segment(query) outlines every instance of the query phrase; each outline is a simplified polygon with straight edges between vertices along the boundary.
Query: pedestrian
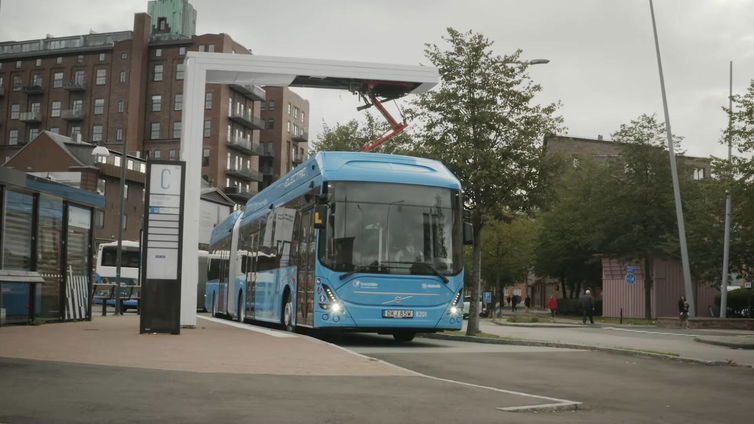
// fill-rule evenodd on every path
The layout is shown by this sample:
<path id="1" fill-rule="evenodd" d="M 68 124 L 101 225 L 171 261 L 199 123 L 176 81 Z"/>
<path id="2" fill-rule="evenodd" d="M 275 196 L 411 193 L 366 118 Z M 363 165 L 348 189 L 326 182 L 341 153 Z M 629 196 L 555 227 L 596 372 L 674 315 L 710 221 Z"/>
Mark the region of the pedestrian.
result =
<path id="1" fill-rule="evenodd" d="M 550 309 L 552 317 L 553 323 L 555 320 L 555 316 L 558 309 L 558 303 L 556 298 L 554 294 L 552 294 L 548 302 L 548 308 Z"/>
<path id="2" fill-rule="evenodd" d="M 684 328 L 688 328 L 689 326 L 688 321 L 689 305 L 685 297 L 686 296 L 681 296 L 678 302 L 680 326 Z"/>
<path id="3" fill-rule="evenodd" d="M 588 288 L 580 299 L 580 303 L 582 308 L 582 320 L 583 324 L 586 324 L 587 316 L 591 324 L 594 324 L 593 318 L 594 308 L 594 301 L 591 295 L 591 292 Z"/>
<path id="4" fill-rule="evenodd" d="M 527 295 L 524 301 L 525 307 L 525 312 L 528 313 L 531 305 L 531 300 L 529 296 Z"/>
<path id="5" fill-rule="evenodd" d="M 516 295 L 512 295 L 511 298 L 512 312 L 515 312 L 518 301 L 518 299 Z"/>
<path id="6" fill-rule="evenodd" d="M 508 305 L 512 305 L 511 296 L 509 296 L 511 295 L 507 296 L 507 301 Z"/>

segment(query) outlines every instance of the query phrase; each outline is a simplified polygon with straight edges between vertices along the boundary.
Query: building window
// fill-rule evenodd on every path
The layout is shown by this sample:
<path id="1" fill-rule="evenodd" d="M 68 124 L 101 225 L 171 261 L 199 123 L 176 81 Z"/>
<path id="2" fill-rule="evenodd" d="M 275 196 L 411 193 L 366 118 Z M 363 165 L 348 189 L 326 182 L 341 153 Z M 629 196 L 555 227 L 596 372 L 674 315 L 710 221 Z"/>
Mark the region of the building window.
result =
<path id="1" fill-rule="evenodd" d="M 83 70 L 79 70 L 74 72 L 74 83 L 76 84 L 83 85 L 84 83 L 85 75 L 85 71 Z"/>
<path id="2" fill-rule="evenodd" d="M 170 149 L 169 152 L 169 159 L 172 160 L 176 160 L 176 150 L 174 149 Z"/>
<path id="3" fill-rule="evenodd" d="M 209 52 L 213 52 L 215 51 L 215 47 L 214 44 L 209 44 L 207 47 L 207 51 Z"/>
<path id="4" fill-rule="evenodd" d="M 81 127 L 79 126 L 72 126 L 71 129 L 71 138 L 76 139 L 81 133 Z"/>
<path id="5" fill-rule="evenodd" d="M 117 128 L 115 137 L 116 141 L 122 141 L 123 139 L 123 129 L 121 128 Z"/>
<path id="6" fill-rule="evenodd" d="M 265 121 L 265 129 L 273 129 L 275 125 L 275 120 L 271 118 Z"/>
<path id="7" fill-rule="evenodd" d="M 57 57 L 56 60 L 56 64 L 62 64 L 63 58 L 61 57 Z"/>
<path id="8" fill-rule="evenodd" d="M 210 137 L 211 133 L 211 120 L 205 120 L 204 123 L 204 129 L 203 136 L 206 137 Z"/>
<path id="9" fill-rule="evenodd" d="M 107 70 L 105 69 L 97 69 L 96 72 L 96 77 L 95 84 L 98 85 L 104 85 L 106 84 L 106 80 Z"/>
<path id="10" fill-rule="evenodd" d="M 19 134 L 18 130 L 13 129 L 15 130 L 10 130 L 9 135 L 8 144 L 11 145 L 17 145 L 19 140 L 18 139 Z"/>
<path id="11" fill-rule="evenodd" d="M 60 134 L 60 128 L 58 127 L 52 127 L 48 130 L 51 132 L 56 134 Z"/>
<path id="12" fill-rule="evenodd" d="M 297 119 L 299 114 L 299 109 L 296 107 L 294 107 L 294 118 Z"/>
<path id="13" fill-rule="evenodd" d="M 204 148 L 203 151 L 202 162 L 202 167 L 209 166 L 210 162 L 210 149 L 208 148 Z"/>
<path id="14" fill-rule="evenodd" d="M 34 140 L 39 134 L 40 129 L 33 128 L 29 130 L 29 137 L 28 142 L 30 142 Z"/>
<path id="15" fill-rule="evenodd" d="M 153 81 L 162 81 L 163 79 L 163 68 L 164 68 L 162 64 L 159 64 L 154 66 L 154 70 Z"/>
<path id="16" fill-rule="evenodd" d="M 105 100 L 100 98 L 101 99 L 95 99 L 94 104 L 94 113 L 95 115 L 99 115 L 104 114 L 104 106 Z"/>
<path id="17" fill-rule="evenodd" d="M 98 57 L 98 60 L 101 62 L 105 61 L 105 53 L 100 53 Z"/>
<path id="18" fill-rule="evenodd" d="M 22 67 L 22 61 L 16 61 L 16 68 L 18 69 Z"/>
<path id="19" fill-rule="evenodd" d="M 161 107 L 162 99 L 160 95 L 155 95 L 153 96 L 152 97 L 152 111 L 155 112 L 159 112 L 161 111 Z"/>
<path id="20" fill-rule="evenodd" d="M 276 101 L 274 100 L 270 100 L 268 103 L 268 110 L 275 110 L 276 105 Z"/>
<path id="21" fill-rule="evenodd" d="M 199 53 L 200 52 L 204 52 L 205 50 L 205 46 L 200 44 L 198 48 Z"/>
<path id="22" fill-rule="evenodd" d="M 125 102 L 121 100 L 122 101 L 118 101 L 118 112 L 120 113 L 124 113 L 125 111 Z"/>
<path id="23" fill-rule="evenodd" d="M 98 142 L 102 141 L 103 131 L 103 126 L 99 125 L 94 125 L 92 128 L 92 141 L 94 142 Z"/>
<path id="24" fill-rule="evenodd" d="M 81 113 L 83 110 L 83 100 L 81 99 L 73 99 L 71 105 L 72 103 L 72 108 L 74 113 Z"/>
<path id="25" fill-rule="evenodd" d="M 42 84 L 43 78 L 41 74 L 36 74 L 32 76 L 32 85 L 35 86 L 42 86 Z"/>
<path id="26" fill-rule="evenodd" d="M 291 131 L 291 125 L 290 121 L 287 121 L 287 133 L 290 133 Z"/>
<path id="27" fill-rule="evenodd" d="M 84 56 L 82 55 L 78 55 L 77 58 L 77 63 L 81 64 L 82 63 L 84 62 Z"/>
<path id="28" fill-rule="evenodd" d="M 120 82 L 122 83 L 126 83 L 127 81 L 127 72 L 125 71 L 121 71 L 120 74 Z"/>
<path id="29" fill-rule="evenodd" d="M 173 123 L 173 138 L 180 138 L 181 136 L 181 128 L 182 126 L 180 121 L 178 121 Z"/>
<path id="30" fill-rule="evenodd" d="M 161 151 L 159 150 L 153 150 L 152 153 L 152 158 L 155 159 L 160 159 L 161 157 Z"/>
<path id="31" fill-rule="evenodd" d="M 13 81 L 12 86 L 12 90 L 15 91 L 21 91 L 23 84 L 21 75 L 13 75 L 12 79 Z"/>
<path id="32" fill-rule="evenodd" d="M 301 114 L 301 120 L 302 122 L 305 121 L 305 114 L 303 110 L 302 109 L 300 116 Z"/>
<path id="33" fill-rule="evenodd" d="M 35 66 L 41 66 L 42 63 L 41 58 L 37 58 L 35 62 Z"/>
<path id="34" fill-rule="evenodd" d="M 179 50 L 179 55 L 184 56 L 186 53 L 186 48 L 184 47 L 180 47 Z"/>
<path id="35" fill-rule="evenodd" d="M 174 106 L 174 110 L 177 111 L 181 111 L 182 109 L 183 98 L 182 94 L 176 94 L 175 97 Z"/>
<path id="36" fill-rule="evenodd" d="M 106 185 L 106 180 L 101 178 L 100 177 L 97 181 L 97 190 L 96 188 L 97 193 L 104 196 L 105 195 Z"/>
<path id="37" fill-rule="evenodd" d="M 289 102 L 287 106 L 287 111 L 288 115 L 291 115 L 292 113 L 292 106 Z"/>
<path id="38" fill-rule="evenodd" d="M 162 50 L 161 48 L 157 48 L 156 50 L 155 48 L 155 56 L 157 57 L 161 57 L 162 55 Z"/>
<path id="39" fill-rule="evenodd" d="M 185 64 L 177 64 L 176 67 L 176 80 L 183 80 L 184 78 L 185 68 Z"/>
<path id="40" fill-rule="evenodd" d="M 12 104 L 11 107 L 11 112 L 10 119 L 16 120 L 19 119 L 20 115 L 20 105 L 18 104 Z"/>
<path id="41" fill-rule="evenodd" d="M 51 109 L 50 116 L 53 117 L 60 117 L 61 113 L 61 101 L 55 101 L 51 102 Z"/>
<path id="42" fill-rule="evenodd" d="M 128 53 L 124 51 L 125 52 L 121 52 L 121 59 L 124 60 L 128 58 Z"/>
<path id="43" fill-rule="evenodd" d="M 63 84 L 63 72 L 55 72 L 53 75 L 53 88 L 62 88 Z"/>
<path id="44" fill-rule="evenodd" d="M 150 135 L 150 139 L 155 140 L 160 139 L 160 123 L 151 123 Z"/>
<path id="45" fill-rule="evenodd" d="M 212 109 L 213 105 L 213 93 L 209 92 L 208 91 L 205 95 L 205 109 Z"/>

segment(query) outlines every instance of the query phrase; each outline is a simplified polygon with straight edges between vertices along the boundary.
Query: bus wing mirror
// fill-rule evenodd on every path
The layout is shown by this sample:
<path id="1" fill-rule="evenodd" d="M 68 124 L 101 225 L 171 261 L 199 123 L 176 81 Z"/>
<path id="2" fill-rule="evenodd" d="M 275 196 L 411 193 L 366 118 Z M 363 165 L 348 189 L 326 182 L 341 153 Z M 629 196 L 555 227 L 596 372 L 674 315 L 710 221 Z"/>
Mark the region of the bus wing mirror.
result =
<path id="1" fill-rule="evenodd" d="M 474 241 L 473 226 L 470 222 L 464 222 L 463 225 L 463 243 L 467 245 L 473 244 Z"/>
<path id="2" fill-rule="evenodd" d="M 324 229 L 326 226 L 326 219 L 328 211 L 327 205 L 316 205 L 314 209 L 314 228 L 319 229 Z"/>

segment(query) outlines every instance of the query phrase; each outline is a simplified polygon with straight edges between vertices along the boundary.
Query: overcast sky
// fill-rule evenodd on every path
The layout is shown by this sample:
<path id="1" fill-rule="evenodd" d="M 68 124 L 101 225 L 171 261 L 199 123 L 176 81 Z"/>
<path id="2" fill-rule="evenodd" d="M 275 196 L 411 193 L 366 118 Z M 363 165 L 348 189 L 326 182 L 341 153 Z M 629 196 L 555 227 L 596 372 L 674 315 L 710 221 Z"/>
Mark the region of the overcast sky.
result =
<path id="1" fill-rule="evenodd" d="M 656 113 L 662 122 L 663 114 L 648 0 L 259 0 L 191 0 L 198 12 L 197 33 L 226 33 L 256 54 L 404 64 L 429 64 L 424 55 L 424 43 L 441 44 L 447 27 L 482 33 L 495 43 L 493 47 L 500 55 L 522 48 L 524 59 L 547 58 L 551 63 L 530 67 L 530 76 L 544 87 L 538 102 L 561 101 L 567 134 L 578 137 L 608 136 L 621 126 L 643 113 Z M 729 61 L 733 61 L 733 93 L 743 93 L 754 76 L 754 0 L 654 0 L 673 133 L 686 137 L 683 147 L 689 155 L 725 157 L 727 149 L 718 142 L 727 120 L 720 107 L 728 103 Z M 147 11 L 147 0 L 0 0 L 0 41 L 21 40 L 58 36 L 132 29 L 134 13 Z M 316 137 L 325 121 L 329 126 L 364 115 L 354 110 L 360 101 L 348 92 L 297 89 L 310 103 L 310 140 Z"/>

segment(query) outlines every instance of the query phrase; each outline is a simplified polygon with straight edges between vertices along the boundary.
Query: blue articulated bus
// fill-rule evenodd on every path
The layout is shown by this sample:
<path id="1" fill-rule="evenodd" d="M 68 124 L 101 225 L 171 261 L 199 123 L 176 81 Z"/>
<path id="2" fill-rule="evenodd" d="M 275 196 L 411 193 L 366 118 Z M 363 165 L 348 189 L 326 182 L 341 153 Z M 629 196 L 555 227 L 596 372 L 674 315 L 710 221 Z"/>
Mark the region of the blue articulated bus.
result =
<path id="1" fill-rule="evenodd" d="M 441 162 L 406 156 L 353 152 L 320 152 L 250 199 L 243 211 L 232 214 L 212 232 L 210 248 L 210 261 L 205 297 L 207 311 L 240 321 L 251 320 L 278 323 L 291 332 L 297 327 L 392 334 L 397 341 L 410 341 L 416 333 L 460 329 L 462 324 L 463 254 L 464 235 L 470 233 L 462 221 L 463 206 L 460 182 Z"/>

